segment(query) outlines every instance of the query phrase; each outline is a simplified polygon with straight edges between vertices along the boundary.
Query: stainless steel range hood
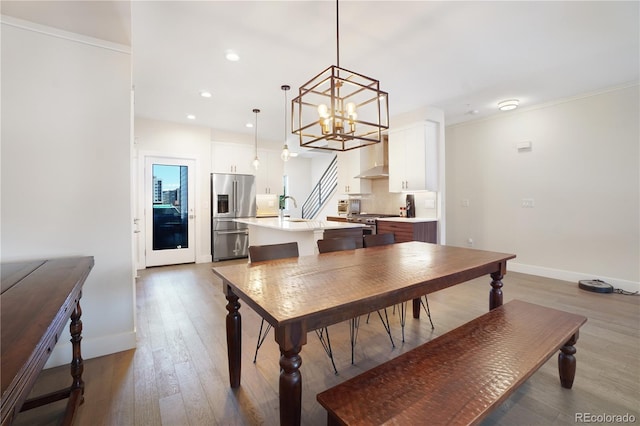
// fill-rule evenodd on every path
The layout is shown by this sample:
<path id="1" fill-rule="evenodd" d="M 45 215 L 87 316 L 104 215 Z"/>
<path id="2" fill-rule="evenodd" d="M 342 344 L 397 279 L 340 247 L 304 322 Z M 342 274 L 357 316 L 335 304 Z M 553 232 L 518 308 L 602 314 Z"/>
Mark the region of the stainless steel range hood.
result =
<path id="1" fill-rule="evenodd" d="M 373 147 L 373 156 L 372 167 L 364 170 L 354 178 L 369 179 L 381 179 L 389 177 L 388 158 L 388 140 L 386 135 L 381 142 Z"/>

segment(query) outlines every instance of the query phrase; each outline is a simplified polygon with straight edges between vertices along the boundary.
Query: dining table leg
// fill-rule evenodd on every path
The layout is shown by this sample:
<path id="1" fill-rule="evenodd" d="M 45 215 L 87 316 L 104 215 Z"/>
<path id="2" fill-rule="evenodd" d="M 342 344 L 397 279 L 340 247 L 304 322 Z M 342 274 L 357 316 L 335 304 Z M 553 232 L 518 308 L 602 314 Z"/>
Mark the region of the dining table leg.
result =
<path id="1" fill-rule="evenodd" d="M 415 319 L 419 319 L 420 317 L 420 298 L 418 298 L 412 300 L 412 306 L 413 318 Z"/>
<path id="2" fill-rule="evenodd" d="M 301 365 L 302 361 L 300 356 L 301 346 L 295 346 L 289 350 L 281 350 L 280 364 L 281 370 L 280 369 L 279 390 L 280 422 L 281 426 L 287 425 L 298 426 L 301 424 L 301 407 L 302 385 L 302 377 L 299 369 Z"/>
<path id="3" fill-rule="evenodd" d="M 240 386 L 241 372 L 241 316 L 239 312 L 240 305 L 238 296 L 234 294 L 230 287 L 225 285 L 225 296 L 228 302 L 226 306 L 228 313 L 226 317 L 227 350 L 228 354 L 228 362 L 230 385 L 233 389 Z"/>

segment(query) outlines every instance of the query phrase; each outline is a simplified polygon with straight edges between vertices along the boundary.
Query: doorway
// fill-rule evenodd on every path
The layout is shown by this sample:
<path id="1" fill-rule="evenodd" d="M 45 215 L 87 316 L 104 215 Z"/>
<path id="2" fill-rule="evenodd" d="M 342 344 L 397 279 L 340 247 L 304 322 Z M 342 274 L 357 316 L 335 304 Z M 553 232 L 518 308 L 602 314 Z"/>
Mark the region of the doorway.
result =
<path id="1" fill-rule="evenodd" d="M 195 160 L 146 156 L 145 161 L 145 193 L 144 197 L 145 225 L 145 266 L 154 266 L 169 265 L 195 262 L 195 225 L 194 204 Z"/>

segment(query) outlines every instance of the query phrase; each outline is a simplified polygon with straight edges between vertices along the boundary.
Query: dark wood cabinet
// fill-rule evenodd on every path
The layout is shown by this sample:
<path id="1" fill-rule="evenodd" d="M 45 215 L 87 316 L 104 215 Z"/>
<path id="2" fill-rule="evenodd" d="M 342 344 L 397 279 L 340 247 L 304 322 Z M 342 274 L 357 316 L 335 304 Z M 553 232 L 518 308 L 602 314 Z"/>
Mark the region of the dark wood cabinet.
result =
<path id="1" fill-rule="evenodd" d="M 419 241 L 431 243 L 437 243 L 437 221 L 403 221 L 399 220 L 395 221 L 383 220 L 377 220 L 377 234 L 390 233 L 394 234 L 396 243 L 411 241 Z"/>

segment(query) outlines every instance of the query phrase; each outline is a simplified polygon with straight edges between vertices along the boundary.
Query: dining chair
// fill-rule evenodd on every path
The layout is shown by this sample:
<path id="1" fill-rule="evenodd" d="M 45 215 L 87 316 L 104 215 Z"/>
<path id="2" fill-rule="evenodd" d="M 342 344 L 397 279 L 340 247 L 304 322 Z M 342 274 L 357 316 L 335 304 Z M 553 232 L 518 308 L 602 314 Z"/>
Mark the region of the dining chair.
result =
<path id="1" fill-rule="evenodd" d="M 364 248 L 390 244 L 395 244 L 395 237 L 393 233 L 382 233 L 384 234 L 365 235 L 363 238 L 363 246 Z M 404 331 L 406 320 L 407 301 L 400 305 L 400 318 L 402 333 L 402 341 L 405 342 L 405 336 Z M 431 326 L 433 331 L 434 328 L 427 299 L 427 295 L 425 293 L 424 297 L 426 304 L 422 302 L 422 297 L 420 301 L 426 312 L 430 321 Z"/>
<path id="2" fill-rule="evenodd" d="M 250 262 L 266 261 L 296 257 L 300 256 L 297 242 L 284 243 L 267 245 L 255 245 L 249 247 Z M 334 360 L 327 327 L 315 331 L 324 349 L 331 361 L 335 374 L 338 374 Z M 268 322 L 264 328 L 265 321 L 263 317 L 260 326 L 256 348 L 253 362 L 256 363 L 258 351 L 262 345 L 269 331 L 273 327 Z"/>
<path id="3" fill-rule="evenodd" d="M 336 251 L 348 250 L 352 250 L 357 248 L 356 241 L 352 238 L 331 238 L 327 239 L 321 239 L 317 241 L 318 249 L 320 253 L 326 253 Z"/>
<path id="4" fill-rule="evenodd" d="M 316 242 L 320 253 L 325 253 L 344 250 L 352 250 L 357 248 L 357 242 L 352 238 L 331 238 L 327 239 L 321 239 Z M 350 334 L 351 346 L 352 364 L 354 364 L 354 351 L 357 339 L 360 316 L 350 319 Z M 392 347 L 393 349 L 395 346 L 391 333 L 386 309 L 384 309 L 384 314 L 386 319 L 386 323 L 379 310 L 377 311 L 381 321 L 391 341 Z"/>

